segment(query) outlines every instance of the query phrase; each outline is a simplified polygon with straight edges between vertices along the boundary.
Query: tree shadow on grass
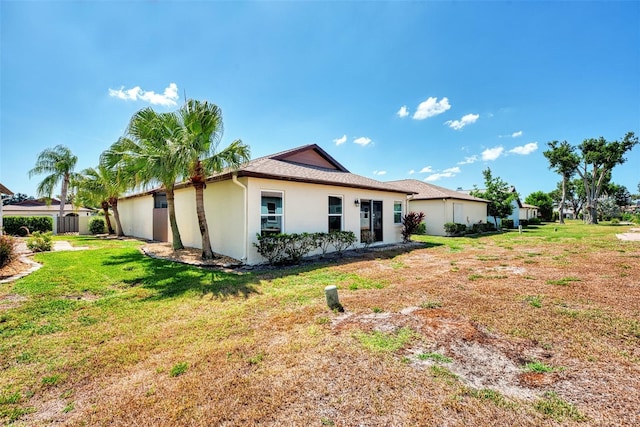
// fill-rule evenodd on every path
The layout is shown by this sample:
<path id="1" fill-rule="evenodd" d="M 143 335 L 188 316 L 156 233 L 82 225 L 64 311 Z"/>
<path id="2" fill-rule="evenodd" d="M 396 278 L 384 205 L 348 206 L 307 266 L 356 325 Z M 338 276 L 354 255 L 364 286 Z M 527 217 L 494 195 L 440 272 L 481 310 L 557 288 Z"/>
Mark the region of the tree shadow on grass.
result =
<path id="1" fill-rule="evenodd" d="M 223 299 L 235 297 L 241 297 L 248 298 L 250 294 L 259 293 L 254 285 L 259 281 L 254 274 L 227 272 L 211 268 L 202 268 L 164 260 L 147 257 L 137 251 L 132 251 L 125 253 L 112 255 L 103 261 L 103 265 L 108 265 L 114 268 L 120 268 L 127 277 L 121 281 L 130 286 L 138 286 L 154 291 L 147 299 L 154 300 L 178 297 L 187 293 L 195 293 L 204 296 L 211 294 L 211 298 Z"/>

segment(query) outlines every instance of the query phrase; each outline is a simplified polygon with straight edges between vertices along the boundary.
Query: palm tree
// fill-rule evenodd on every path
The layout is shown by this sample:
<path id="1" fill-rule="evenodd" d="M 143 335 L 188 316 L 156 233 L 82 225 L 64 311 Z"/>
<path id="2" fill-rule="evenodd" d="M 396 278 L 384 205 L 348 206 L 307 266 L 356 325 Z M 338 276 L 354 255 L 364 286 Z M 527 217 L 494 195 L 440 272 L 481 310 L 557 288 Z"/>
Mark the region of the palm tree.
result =
<path id="1" fill-rule="evenodd" d="M 118 165 L 133 179 L 138 186 L 146 186 L 159 183 L 166 192 L 170 226 L 172 231 L 173 249 L 184 249 L 181 239 L 175 213 L 175 202 L 174 189 L 177 180 L 181 175 L 183 169 L 176 141 L 180 138 L 181 130 L 181 124 L 176 114 L 170 113 L 157 113 L 149 107 L 136 112 L 131 119 L 127 129 L 127 136 L 122 137 L 103 153 L 101 161 L 104 165 L 111 167 Z"/>
<path id="2" fill-rule="evenodd" d="M 124 232 L 122 227 L 118 209 L 118 199 L 125 191 L 134 186 L 132 180 L 123 168 L 114 167 L 110 167 L 103 161 L 95 168 L 89 168 L 82 171 L 82 178 L 79 182 L 79 192 L 78 196 L 84 199 L 94 200 L 100 204 L 105 214 L 105 217 L 110 234 L 114 233 L 110 220 L 108 211 L 109 205 L 112 208 L 116 223 L 118 236 L 124 236 Z"/>
<path id="3" fill-rule="evenodd" d="M 187 100 L 185 104 L 178 112 L 183 126 L 180 142 L 180 155 L 185 161 L 183 173 L 195 188 L 196 204 L 196 210 L 202 241 L 202 259 L 212 259 L 214 255 L 212 249 L 204 205 L 204 191 L 207 176 L 213 173 L 221 171 L 226 168 L 235 169 L 250 158 L 250 148 L 239 140 L 233 141 L 228 147 L 221 151 L 217 151 L 218 145 L 223 134 L 223 122 L 220 107 L 206 101 Z"/>
<path id="4" fill-rule="evenodd" d="M 30 178 L 36 175 L 48 174 L 39 184 L 36 191 L 39 197 L 46 197 L 51 200 L 54 189 L 61 182 L 61 187 L 59 217 L 64 216 L 64 209 L 67 199 L 67 195 L 70 183 L 75 174 L 73 172 L 78 159 L 67 146 L 58 145 L 53 148 L 46 149 L 39 154 L 34 167 L 28 173 Z"/>

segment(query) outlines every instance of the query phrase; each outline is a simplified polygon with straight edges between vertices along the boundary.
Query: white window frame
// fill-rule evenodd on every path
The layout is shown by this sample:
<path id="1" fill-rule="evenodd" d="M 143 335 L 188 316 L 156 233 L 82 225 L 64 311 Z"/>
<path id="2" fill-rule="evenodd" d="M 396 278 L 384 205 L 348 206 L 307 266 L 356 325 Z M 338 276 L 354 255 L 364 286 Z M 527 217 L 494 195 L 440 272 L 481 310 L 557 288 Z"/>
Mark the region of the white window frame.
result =
<path id="1" fill-rule="evenodd" d="M 404 203 L 401 201 L 395 200 L 393 204 L 393 206 L 394 224 L 398 225 L 402 224 L 402 219 L 404 211 Z M 396 221 L 396 213 L 398 213 L 396 210 L 396 204 L 400 204 L 400 216 L 399 221 Z"/>
<path id="2" fill-rule="evenodd" d="M 260 193 L 260 206 L 259 210 L 260 218 L 260 233 L 262 234 L 264 230 L 262 227 L 262 218 L 267 217 L 267 221 L 269 221 L 269 217 L 280 217 L 280 233 L 285 233 L 285 195 L 284 191 L 280 190 L 276 190 L 262 189 Z M 265 193 L 275 193 L 280 194 L 281 202 L 282 206 L 281 209 L 282 213 L 272 213 L 262 214 L 262 201 L 263 197 L 265 197 Z M 269 197 L 268 194 L 266 197 Z"/>
<path id="3" fill-rule="evenodd" d="M 329 194 L 327 197 L 328 216 L 327 221 L 328 221 L 330 217 L 340 217 L 340 231 L 344 231 L 344 197 L 341 195 Z M 329 212 L 330 206 L 330 198 L 332 197 L 340 199 L 341 203 L 340 209 L 341 213 L 337 214 Z M 328 222 L 327 223 L 327 231 L 331 231 L 329 229 L 329 222 Z"/>

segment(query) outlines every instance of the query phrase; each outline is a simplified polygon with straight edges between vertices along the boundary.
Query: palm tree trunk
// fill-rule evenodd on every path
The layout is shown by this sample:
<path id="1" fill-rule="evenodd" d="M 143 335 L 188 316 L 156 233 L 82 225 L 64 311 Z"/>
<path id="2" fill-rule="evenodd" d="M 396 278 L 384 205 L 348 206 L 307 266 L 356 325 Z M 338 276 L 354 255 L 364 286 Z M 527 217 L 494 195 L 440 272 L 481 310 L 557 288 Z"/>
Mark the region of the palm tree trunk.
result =
<path id="1" fill-rule="evenodd" d="M 169 220 L 172 233 L 172 239 L 173 241 L 172 246 L 174 250 L 180 249 L 184 249 L 177 223 L 175 212 L 175 198 L 173 188 L 171 188 L 166 190 L 168 210 L 169 212 Z"/>
<path id="2" fill-rule="evenodd" d="M 119 215 L 118 206 L 118 202 L 117 198 L 113 197 L 109 199 L 109 202 L 112 208 L 116 222 L 117 230 L 117 236 L 121 237 L 125 236 L 121 223 Z"/>
<path id="3" fill-rule="evenodd" d="M 59 211 L 59 217 L 63 217 L 64 215 L 64 210 L 66 202 L 67 194 L 68 191 L 69 177 L 66 173 L 62 181 L 61 196 Z"/>
<path id="4" fill-rule="evenodd" d="M 196 193 L 196 213 L 197 211 L 198 222 L 202 240 L 202 259 L 213 259 L 214 255 L 212 249 L 209 235 L 208 226 L 205 213 L 203 192 L 204 188 L 204 182 L 196 182 L 194 185 Z"/>
<path id="5" fill-rule="evenodd" d="M 109 210 L 108 212 L 109 205 L 107 201 L 102 201 L 101 204 L 101 208 L 102 208 L 105 215 L 105 219 L 107 227 L 108 233 L 109 234 L 114 234 L 114 232 L 110 219 Z"/>

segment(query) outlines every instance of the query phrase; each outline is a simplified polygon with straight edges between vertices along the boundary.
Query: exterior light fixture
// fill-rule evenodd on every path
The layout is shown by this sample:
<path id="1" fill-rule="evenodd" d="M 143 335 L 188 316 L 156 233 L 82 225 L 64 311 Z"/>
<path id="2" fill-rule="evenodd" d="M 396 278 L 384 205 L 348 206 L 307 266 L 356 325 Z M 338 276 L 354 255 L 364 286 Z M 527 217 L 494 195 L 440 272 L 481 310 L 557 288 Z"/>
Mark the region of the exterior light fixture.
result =
<path id="1" fill-rule="evenodd" d="M 356 207 L 360 206 L 360 201 L 357 197 L 354 202 L 354 204 Z"/>

